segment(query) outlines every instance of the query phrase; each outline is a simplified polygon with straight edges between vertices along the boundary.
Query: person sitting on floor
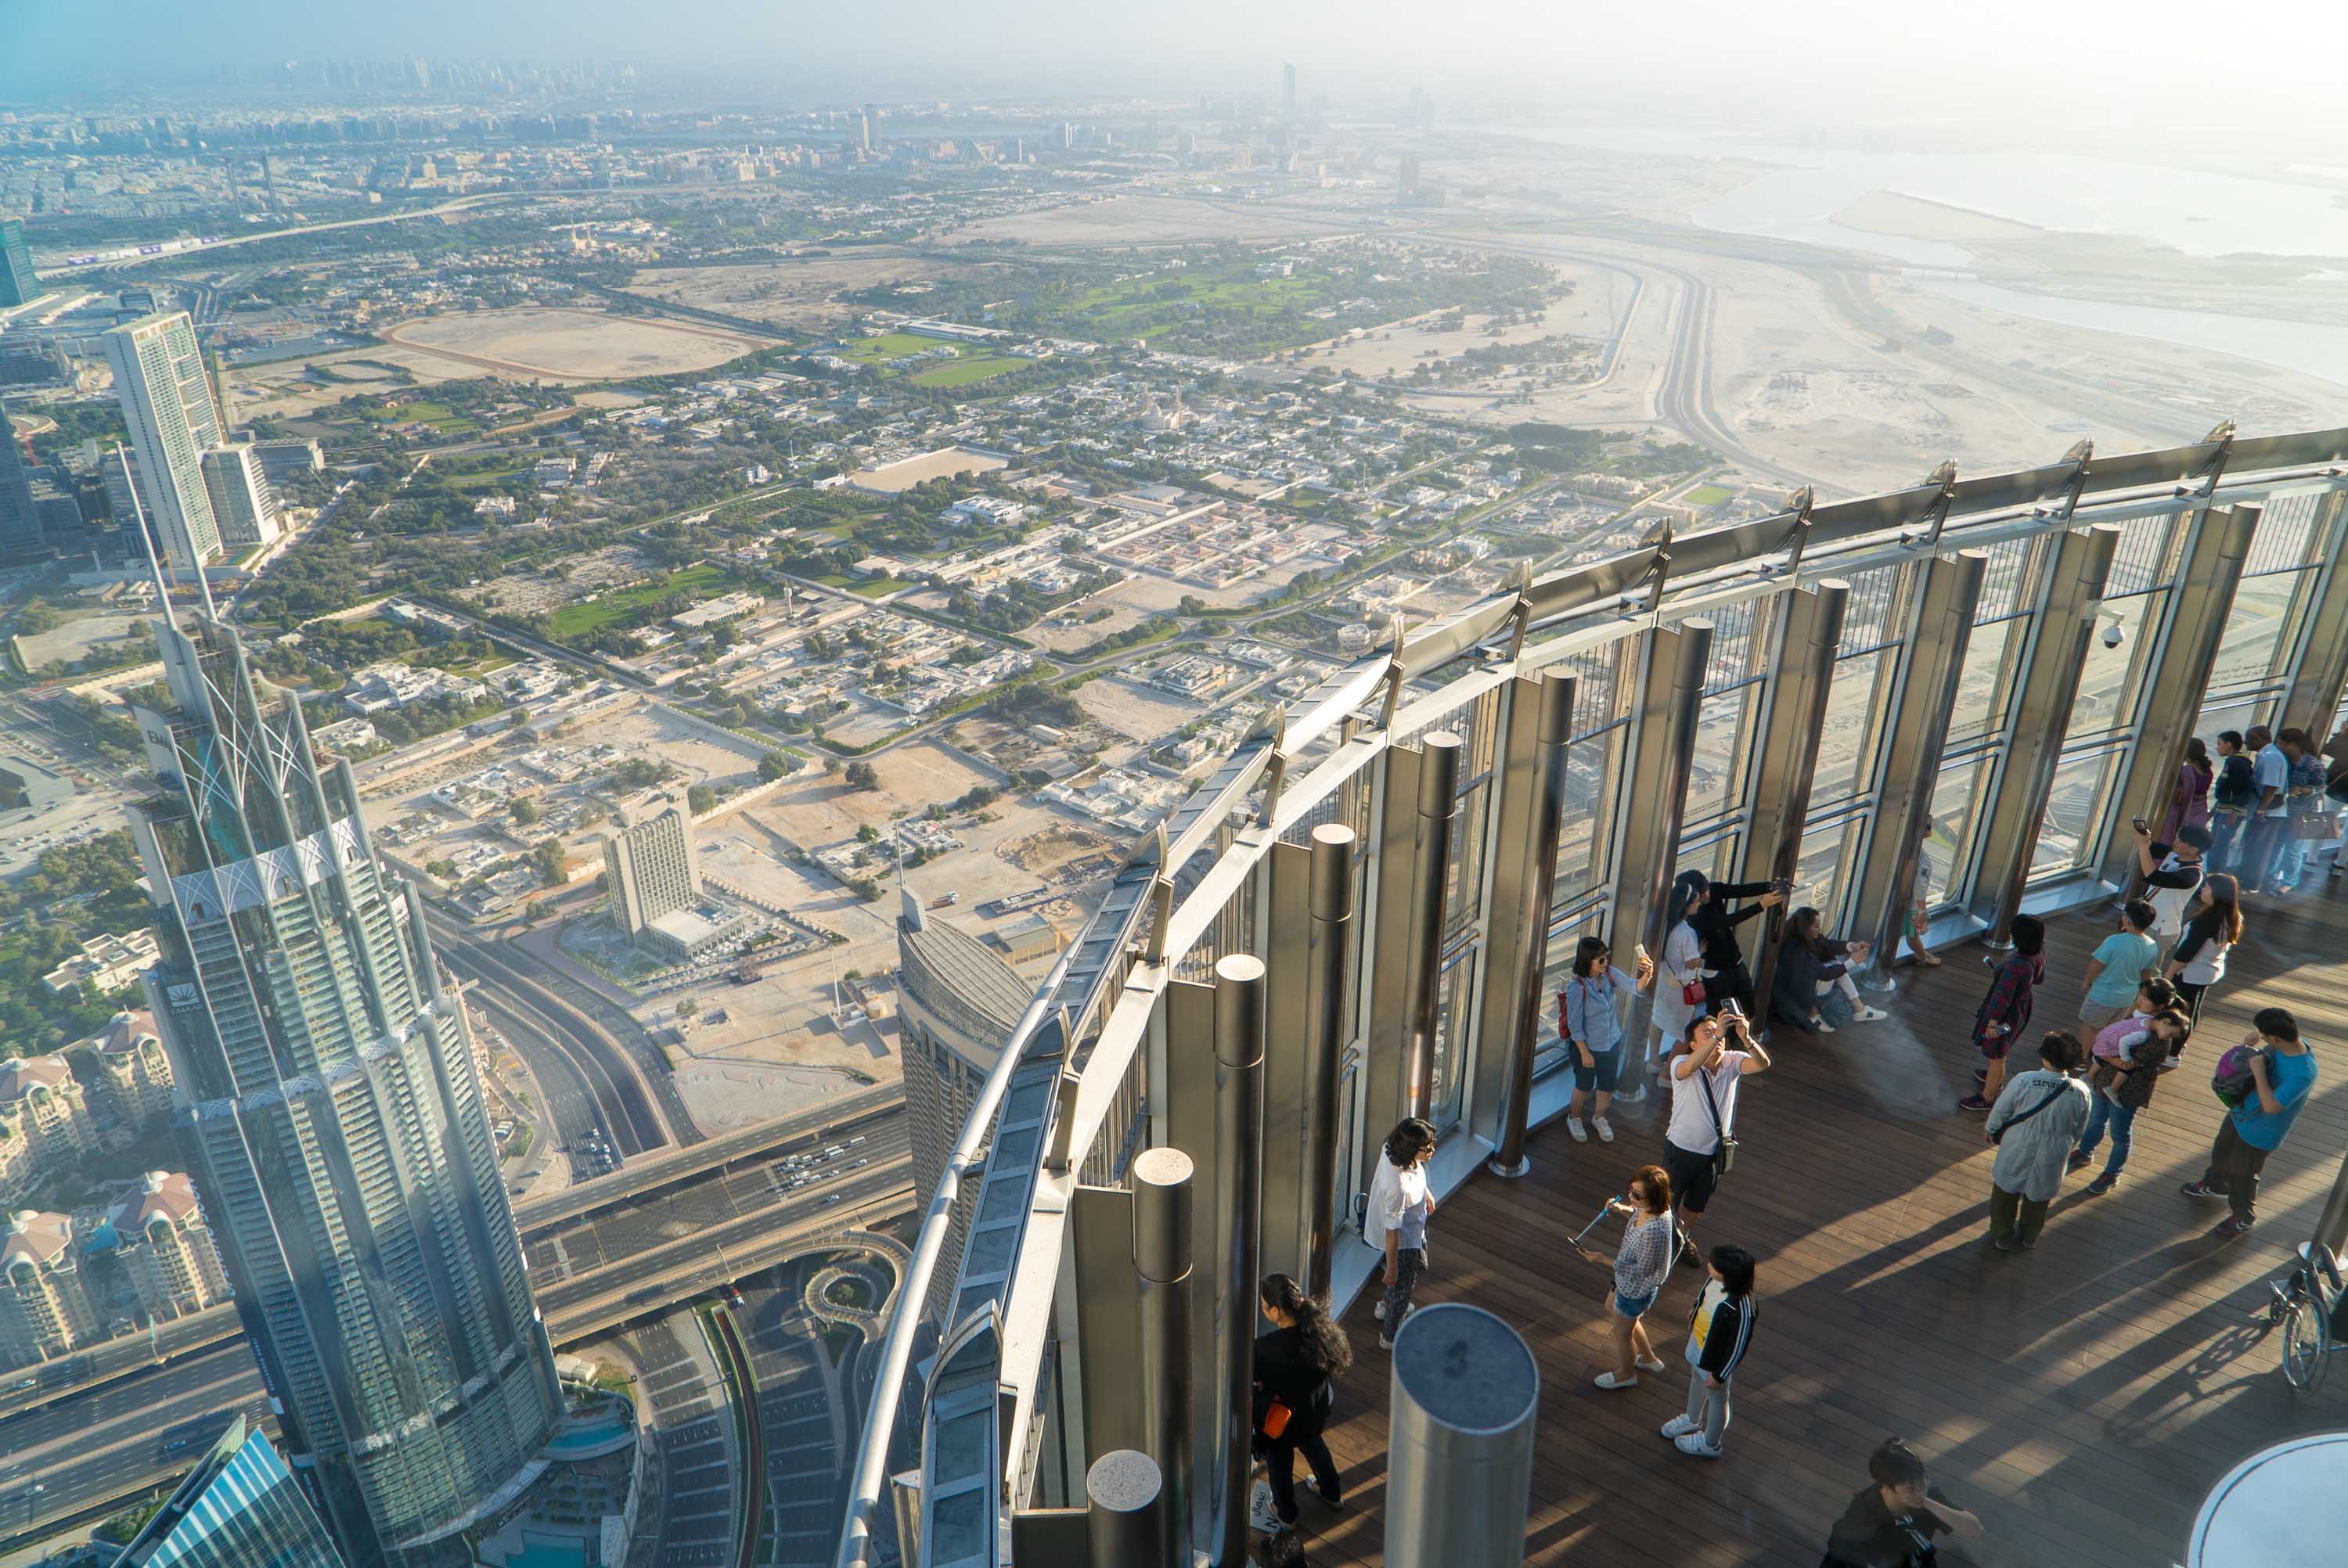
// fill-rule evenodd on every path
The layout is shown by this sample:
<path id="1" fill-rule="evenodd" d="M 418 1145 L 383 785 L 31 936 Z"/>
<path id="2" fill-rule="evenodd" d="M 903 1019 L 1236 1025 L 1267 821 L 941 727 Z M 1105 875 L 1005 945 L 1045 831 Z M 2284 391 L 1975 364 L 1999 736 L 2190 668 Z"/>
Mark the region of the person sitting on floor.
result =
<path id="1" fill-rule="evenodd" d="M 1787 923 L 1772 986 L 1772 1011 L 1777 1019 L 1796 1028 L 1831 1035 L 1843 1024 L 1878 1020 L 1889 1015 L 1863 1002 L 1850 977 L 1853 967 L 1864 967 L 1871 955 L 1870 944 L 1863 941 L 1838 941 L 1825 936 L 1818 910 L 1806 906 L 1794 911 Z"/>

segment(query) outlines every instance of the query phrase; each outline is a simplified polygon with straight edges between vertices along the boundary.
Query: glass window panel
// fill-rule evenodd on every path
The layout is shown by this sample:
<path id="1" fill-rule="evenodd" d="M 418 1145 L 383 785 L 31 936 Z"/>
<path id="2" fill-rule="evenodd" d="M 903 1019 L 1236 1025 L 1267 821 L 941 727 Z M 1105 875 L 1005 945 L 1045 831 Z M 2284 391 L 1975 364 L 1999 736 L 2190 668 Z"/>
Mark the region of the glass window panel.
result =
<path id="1" fill-rule="evenodd" d="M 2202 708 L 2194 733 L 2204 741 L 2214 762 L 2217 756 L 2217 738 L 2221 732 L 2231 731 L 2241 733 L 2265 719 L 2271 700 L 2252 699 L 2228 702 Z"/>
<path id="2" fill-rule="evenodd" d="M 1462 1079 L 1455 1042 L 1464 1040 L 1474 1004 L 1473 985 L 1478 950 L 1471 945 L 1450 961 L 1440 984 L 1428 1102 L 1435 1112 L 1431 1118 L 1439 1130 L 1447 1128 L 1457 1120 Z"/>
<path id="3" fill-rule="evenodd" d="M 1694 824 L 1741 804 L 1742 757 L 1744 721 L 1754 689 L 1747 687 L 1704 699 L 1700 709 L 1683 821 Z"/>
<path id="4" fill-rule="evenodd" d="M 2022 613 L 2026 610 L 2032 574 L 2030 569 L 2037 540 L 2026 538 L 2006 540 L 1988 548 L 1989 559 L 1984 567 L 1983 580 L 1975 612 L 1977 625 Z"/>
<path id="5" fill-rule="evenodd" d="M 2106 600 L 2143 593 L 2169 579 L 2168 564 L 2178 513 L 2165 513 L 2155 516 L 2128 519 L 2120 525 L 2122 531 L 2106 579 Z"/>
<path id="6" fill-rule="evenodd" d="M 2043 818 L 2029 876 L 2034 879 L 2070 871 L 2084 864 L 2094 851 L 2100 807 L 2121 760 L 2120 753 L 2100 752 L 2065 762 L 2056 771 Z"/>
<path id="7" fill-rule="evenodd" d="M 2090 639 L 2067 733 L 2070 737 L 2089 736 L 2124 728 L 2133 722 L 2137 691 L 2149 659 L 2151 639 L 2147 629 L 2156 624 L 2167 600 L 2165 591 L 2104 601 L 2096 634 Z M 2102 630 L 2116 620 L 2124 635 L 2118 647 L 2109 646 Z"/>
<path id="8" fill-rule="evenodd" d="M 1865 817 L 1843 818 L 1807 828 L 1804 834 L 1795 877 L 1795 887 L 1788 900 L 1788 908 L 1817 907 L 1828 931 L 1838 933 L 1839 901 Z"/>
<path id="9" fill-rule="evenodd" d="M 1571 742 L 1568 746 L 1565 790 L 1560 814 L 1558 863 L 1553 901 L 1562 903 L 1580 897 L 1602 874 L 1597 853 L 1602 825 L 1612 821 L 1614 783 L 1620 776 L 1621 757 L 1627 743 L 1628 724 L 1619 724 L 1601 734 Z"/>
<path id="10" fill-rule="evenodd" d="M 2289 572 L 2243 579 L 2238 588 L 2209 689 L 2216 692 L 2260 684 L 2268 680 L 2303 573 Z"/>
<path id="11" fill-rule="evenodd" d="M 1897 639 L 1900 635 L 1905 596 L 1900 590 L 1906 568 L 1896 566 L 1859 573 L 1852 579 L 1838 646 L 1838 656 L 1848 657 Z"/>
<path id="12" fill-rule="evenodd" d="M 2308 558 L 2310 530 L 2320 497 L 2315 492 L 2299 495 L 2270 497 L 2260 518 L 2243 568 L 2246 576 L 2291 569 L 2310 564 Z"/>
<path id="13" fill-rule="evenodd" d="M 2000 728 L 2030 623 L 2027 619 L 2018 618 L 1975 626 L 1970 634 L 1944 744 L 1950 749 L 1982 740 Z"/>
<path id="14" fill-rule="evenodd" d="M 1838 661 L 1828 691 L 1810 794 L 1812 806 L 1823 806 L 1840 802 L 1865 789 L 1870 782 L 1875 748 L 1870 743 L 1879 684 L 1897 652 L 1876 651 Z"/>
<path id="15" fill-rule="evenodd" d="M 1993 772 L 2000 764 L 1995 757 L 1981 757 L 1942 769 L 1937 779 L 1931 805 L 1931 825 L 1921 856 L 1919 894 L 1931 908 L 1956 901 L 1962 895 L 1962 876 L 1972 862 L 1974 840 L 1985 813 Z"/>

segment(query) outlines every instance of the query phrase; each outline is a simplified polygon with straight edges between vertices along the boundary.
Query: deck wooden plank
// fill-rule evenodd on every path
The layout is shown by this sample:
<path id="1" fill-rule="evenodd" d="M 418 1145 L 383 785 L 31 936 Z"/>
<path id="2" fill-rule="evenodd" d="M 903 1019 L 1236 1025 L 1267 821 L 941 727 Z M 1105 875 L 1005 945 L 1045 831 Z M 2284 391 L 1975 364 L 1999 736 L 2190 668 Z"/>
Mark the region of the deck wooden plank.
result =
<path id="1" fill-rule="evenodd" d="M 1419 1300 L 1472 1300 L 1517 1325 L 1533 1348 L 1543 1381 L 1527 1562 L 1811 1568 L 1874 1443 L 1897 1432 L 1927 1454 L 1938 1483 L 1983 1517 L 1990 1538 L 1948 1558 L 1996 1568 L 2134 1568 L 2176 1561 L 2201 1496 L 2236 1460 L 2274 1440 L 2348 1425 L 2348 1398 L 2296 1400 L 2276 1372 L 2277 1344 L 2250 1315 L 2289 1247 L 2308 1235 L 2348 1143 L 2348 1056 L 2338 999 L 2348 989 L 2348 891 L 2328 877 L 2306 895 L 2254 911 L 2227 980 L 2209 1000 L 2192 1058 L 2138 1120 L 2129 1170 L 2113 1194 L 2090 1199 L 2071 1177 L 2036 1252 L 1997 1255 L 1984 1245 L 1990 1162 L 1980 1119 L 1953 1112 L 1973 1066 L 1969 1023 L 1988 979 L 1975 948 L 1953 950 L 1939 971 L 1904 971 L 1890 1019 L 1821 1038 L 1778 1030 L 1775 1071 L 1747 1086 L 1739 1115 L 1740 1164 L 1700 1226 L 1702 1241 L 1740 1241 L 1759 1257 L 1763 1317 L 1739 1381 L 1726 1458 L 1711 1464 L 1675 1454 L 1653 1431 L 1684 1399 L 1684 1328 L 1699 1276 L 1678 1270 L 1649 1324 L 1671 1372 L 1612 1395 L 1589 1385 L 1612 1359 L 1604 1312 L 1611 1278 L 1565 1245 L 1634 1167 L 1661 1154 L 1662 1096 L 1616 1113 L 1617 1143 L 1574 1144 L 1554 1122 L 1532 1139 L 1533 1173 L 1511 1184 L 1479 1173 L 1433 1220 L 1435 1264 Z M 2175 1189 L 2199 1173 L 2219 1119 L 2203 1072 L 2265 1004 L 2291 1007 L 2315 1044 L 2322 1074 L 2315 1098 L 2267 1171 L 2258 1230 L 2230 1245 L 2204 1238 L 2224 1207 L 2186 1200 Z M 1345 1320 L 1356 1351 L 1329 1436 L 1350 1494 L 1340 1513 L 1303 1494 L 1313 1563 L 1382 1565 L 1387 1363 L 1365 1296 Z M 2054 921 L 2033 1031 L 2073 1024 L 2085 958 L 2112 926 L 2102 910 Z M 1620 1228 L 1610 1223 L 1593 1235 L 1610 1250 Z"/>

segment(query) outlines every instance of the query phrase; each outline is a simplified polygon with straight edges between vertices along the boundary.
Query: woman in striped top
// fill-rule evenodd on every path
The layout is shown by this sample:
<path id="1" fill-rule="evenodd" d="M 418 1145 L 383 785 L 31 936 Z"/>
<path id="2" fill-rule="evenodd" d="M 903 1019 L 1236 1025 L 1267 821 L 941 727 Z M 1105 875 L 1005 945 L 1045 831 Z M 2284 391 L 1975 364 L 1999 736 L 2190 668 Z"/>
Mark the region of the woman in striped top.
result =
<path id="1" fill-rule="evenodd" d="M 1634 1173 L 1627 1187 L 1627 1199 L 1613 1199 L 1609 1207 L 1627 1217 L 1626 1230 L 1612 1266 L 1614 1285 L 1611 1317 L 1617 1363 L 1615 1369 L 1595 1378 L 1597 1387 L 1609 1390 L 1636 1387 L 1640 1370 L 1661 1374 L 1666 1368 L 1647 1337 L 1642 1318 L 1653 1305 L 1670 1272 L 1674 1254 L 1671 1188 L 1667 1172 L 1651 1163 Z"/>

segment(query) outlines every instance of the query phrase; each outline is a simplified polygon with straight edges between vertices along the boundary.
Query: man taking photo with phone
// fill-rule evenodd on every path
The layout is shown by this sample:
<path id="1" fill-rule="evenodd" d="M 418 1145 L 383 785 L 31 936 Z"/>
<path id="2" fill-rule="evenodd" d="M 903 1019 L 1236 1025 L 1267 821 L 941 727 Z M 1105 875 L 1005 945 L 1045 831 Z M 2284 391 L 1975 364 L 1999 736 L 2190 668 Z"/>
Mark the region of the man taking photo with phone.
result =
<path id="1" fill-rule="evenodd" d="M 1735 1156 L 1734 1119 L 1742 1079 L 1767 1070 L 1771 1060 L 1755 1037 L 1740 1004 L 1729 999 L 1716 1014 L 1695 1020 L 1671 1061 L 1672 1107 L 1666 1131 L 1665 1167 L 1681 1220 L 1684 1264 L 1699 1266 L 1704 1259 L 1689 1233 Z"/>

